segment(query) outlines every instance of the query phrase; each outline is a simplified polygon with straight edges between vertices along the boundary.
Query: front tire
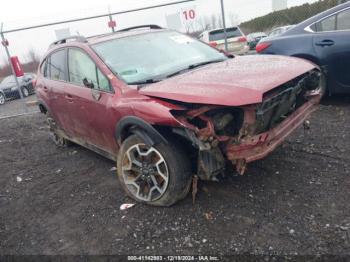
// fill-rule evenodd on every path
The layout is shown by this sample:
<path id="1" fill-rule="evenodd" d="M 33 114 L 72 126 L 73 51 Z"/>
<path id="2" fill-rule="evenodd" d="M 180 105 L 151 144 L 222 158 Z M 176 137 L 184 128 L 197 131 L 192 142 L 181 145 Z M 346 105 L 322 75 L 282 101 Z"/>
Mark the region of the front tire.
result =
<path id="1" fill-rule="evenodd" d="M 22 90 L 23 97 L 28 97 L 29 95 L 29 91 L 27 87 L 23 87 Z"/>
<path id="2" fill-rule="evenodd" d="M 186 196 L 190 189 L 191 181 L 191 167 L 188 158 L 182 148 L 170 140 L 168 144 L 161 143 L 153 146 L 147 146 L 142 139 L 133 134 L 124 141 L 120 149 L 117 160 L 118 173 L 118 177 L 123 188 L 130 197 L 137 201 L 151 205 L 158 206 L 171 206 Z"/>
<path id="3" fill-rule="evenodd" d="M 0 93 L 0 105 L 6 104 L 5 103 L 6 99 L 3 93 Z"/>

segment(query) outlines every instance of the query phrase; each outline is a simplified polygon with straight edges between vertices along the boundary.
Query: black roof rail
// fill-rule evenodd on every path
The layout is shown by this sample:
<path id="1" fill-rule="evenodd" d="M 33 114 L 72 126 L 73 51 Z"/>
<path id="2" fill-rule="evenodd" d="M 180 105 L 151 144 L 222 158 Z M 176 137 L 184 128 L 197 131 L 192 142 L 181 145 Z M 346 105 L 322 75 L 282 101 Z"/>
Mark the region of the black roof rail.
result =
<path id="1" fill-rule="evenodd" d="M 56 45 L 63 44 L 68 42 L 68 40 L 77 41 L 77 42 L 86 43 L 87 41 L 87 39 L 83 36 L 78 35 L 76 36 L 72 36 L 57 40 L 58 41 L 53 42 L 50 46 L 51 47 Z"/>
<path id="2" fill-rule="evenodd" d="M 122 32 L 138 29 L 144 28 L 155 29 L 163 29 L 163 28 L 157 25 L 151 24 L 147 25 L 143 25 L 131 27 L 119 30 L 116 32 Z"/>

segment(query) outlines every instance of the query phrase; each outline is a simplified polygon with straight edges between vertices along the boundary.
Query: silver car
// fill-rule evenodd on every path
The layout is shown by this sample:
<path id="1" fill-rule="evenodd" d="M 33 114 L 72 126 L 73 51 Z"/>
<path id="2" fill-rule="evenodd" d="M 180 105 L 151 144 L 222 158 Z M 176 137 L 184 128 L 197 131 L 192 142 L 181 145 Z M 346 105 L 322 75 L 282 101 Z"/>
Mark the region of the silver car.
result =
<path id="1" fill-rule="evenodd" d="M 228 52 L 234 54 L 240 55 L 245 54 L 250 50 L 247 44 L 247 39 L 239 27 L 231 27 L 226 29 L 227 34 L 228 46 Z M 225 49 L 225 41 L 224 28 L 219 29 L 203 31 L 199 37 L 203 41 L 218 49 Z"/>

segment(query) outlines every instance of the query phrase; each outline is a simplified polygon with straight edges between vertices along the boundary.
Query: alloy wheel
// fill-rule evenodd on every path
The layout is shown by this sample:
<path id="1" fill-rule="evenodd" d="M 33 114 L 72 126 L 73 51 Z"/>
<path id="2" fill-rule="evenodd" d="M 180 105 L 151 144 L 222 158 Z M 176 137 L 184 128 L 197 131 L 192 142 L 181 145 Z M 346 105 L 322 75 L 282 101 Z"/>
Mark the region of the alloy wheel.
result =
<path id="1" fill-rule="evenodd" d="M 122 177 L 129 192 L 137 199 L 143 201 L 155 201 L 164 195 L 168 186 L 169 178 L 169 174 L 167 165 L 161 153 L 153 147 L 150 147 L 144 144 L 135 144 L 124 153 L 122 164 Z"/>

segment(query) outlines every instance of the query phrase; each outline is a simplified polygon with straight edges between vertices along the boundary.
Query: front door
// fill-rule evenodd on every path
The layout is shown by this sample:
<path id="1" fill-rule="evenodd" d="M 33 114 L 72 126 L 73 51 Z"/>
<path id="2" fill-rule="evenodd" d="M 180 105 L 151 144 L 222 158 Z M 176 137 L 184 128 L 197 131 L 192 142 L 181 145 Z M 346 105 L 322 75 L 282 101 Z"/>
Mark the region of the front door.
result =
<path id="1" fill-rule="evenodd" d="M 71 100 L 70 106 L 71 118 L 71 124 L 77 138 L 83 143 L 87 143 L 112 154 L 116 151 L 116 145 L 114 137 L 115 124 L 119 115 L 111 109 L 114 98 L 114 92 L 107 77 L 100 70 L 89 56 L 84 51 L 77 48 L 70 48 L 68 51 L 68 68 L 69 82 L 66 89 L 66 96 L 70 96 L 67 99 Z"/>

